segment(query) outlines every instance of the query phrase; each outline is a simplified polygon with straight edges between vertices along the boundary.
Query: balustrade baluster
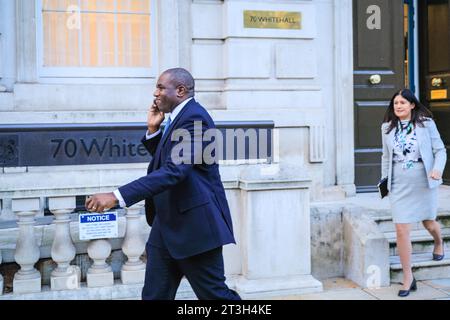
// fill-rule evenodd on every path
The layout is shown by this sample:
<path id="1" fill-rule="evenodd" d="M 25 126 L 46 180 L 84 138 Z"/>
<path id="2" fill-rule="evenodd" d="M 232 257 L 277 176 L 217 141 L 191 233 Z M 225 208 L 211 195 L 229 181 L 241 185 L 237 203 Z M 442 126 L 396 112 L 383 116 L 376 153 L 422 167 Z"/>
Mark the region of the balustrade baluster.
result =
<path id="1" fill-rule="evenodd" d="M 137 205 L 126 209 L 126 232 L 122 247 L 123 253 L 129 258 L 122 267 L 121 274 L 122 283 L 127 284 L 143 283 L 145 275 L 145 265 L 140 258 L 145 249 L 145 241 L 141 232 L 141 224 L 140 220 L 141 218 L 140 211 L 142 206 Z"/>
<path id="2" fill-rule="evenodd" d="M 93 260 L 93 263 L 87 272 L 87 287 L 95 287 L 112 286 L 114 283 L 112 268 L 105 261 L 111 253 L 111 245 L 109 241 L 105 239 L 100 239 L 98 240 L 91 240 L 87 248 L 88 253 L 89 257 Z"/>
<path id="3" fill-rule="evenodd" d="M 70 265 L 70 262 L 75 258 L 76 250 L 70 234 L 70 214 L 76 206 L 76 197 L 56 197 L 54 198 L 49 198 L 49 209 L 55 216 L 55 235 L 51 251 L 52 259 L 57 263 L 57 267 L 51 272 L 51 290 L 57 290 L 78 289 L 80 285 L 81 272 L 79 267 L 74 265 Z"/>
<path id="4" fill-rule="evenodd" d="M 40 208 L 40 202 L 39 198 L 34 198 L 32 199 L 13 199 L 12 204 L 12 209 L 18 217 L 18 221 L 17 222 L 19 231 L 14 258 L 16 262 L 21 266 L 20 270 L 15 273 L 13 283 L 13 291 L 15 294 L 36 292 L 41 292 L 41 275 L 38 270 L 34 267 L 35 263 L 40 259 L 40 251 L 36 239 L 34 229 L 35 221 L 35 217 Z"/>

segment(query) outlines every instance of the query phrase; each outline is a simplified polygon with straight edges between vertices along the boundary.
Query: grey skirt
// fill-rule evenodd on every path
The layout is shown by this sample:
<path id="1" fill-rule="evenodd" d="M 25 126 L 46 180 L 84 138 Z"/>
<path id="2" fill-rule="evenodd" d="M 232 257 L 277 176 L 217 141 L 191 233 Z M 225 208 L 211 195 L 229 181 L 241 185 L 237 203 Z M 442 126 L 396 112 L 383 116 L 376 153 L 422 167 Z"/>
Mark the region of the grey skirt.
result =
<path id="1" fill-rule="evenodd" d="M 426 220 L 435 220 L 437 215 L 438 201 L 438 188 L 429 189 L 429 186 L 425 168 L 422 162 L 418 162 L 414 163 L 414 167 L 410 169 L 402 169 L 402 163 L 393 163 L 392 183 L 389 195 L 392 213 L 393 223 L 411 223 L 420 222 Z"/>

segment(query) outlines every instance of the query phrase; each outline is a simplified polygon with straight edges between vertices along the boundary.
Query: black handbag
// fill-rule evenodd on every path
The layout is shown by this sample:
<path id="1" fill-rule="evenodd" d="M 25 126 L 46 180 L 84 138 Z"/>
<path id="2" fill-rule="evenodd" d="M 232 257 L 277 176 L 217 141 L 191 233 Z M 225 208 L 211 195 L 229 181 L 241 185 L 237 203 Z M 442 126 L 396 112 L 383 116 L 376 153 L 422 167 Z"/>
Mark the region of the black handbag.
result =
<path id="1" fill-rule="evenodd" d="M 385 196 L 387 196 L 389 192 L 388 189 L 388 177 L 381 179 L 377 186 L 380 194 L 382 200 Z"/>

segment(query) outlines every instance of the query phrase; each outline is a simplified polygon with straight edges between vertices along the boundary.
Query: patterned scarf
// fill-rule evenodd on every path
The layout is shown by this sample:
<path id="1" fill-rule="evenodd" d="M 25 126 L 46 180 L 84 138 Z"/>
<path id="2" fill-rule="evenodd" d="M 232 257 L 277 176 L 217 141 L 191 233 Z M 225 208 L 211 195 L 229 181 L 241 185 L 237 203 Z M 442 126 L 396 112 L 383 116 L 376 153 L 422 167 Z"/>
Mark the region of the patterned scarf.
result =
<path id="1" fill-rule="evenodd" d="M 403 162 L 403 169 L 410 169 L 414 167 L 414 163 L 418 160 L 417 159 L 410 158 L 415 151 L 416 144 L 417 139 L 413 124 L 410 120 L 405 128 L 399 120 L 396 130 L 394 142 L 394 146 L 402 151 L 403 159 L 399 159 Z"/>

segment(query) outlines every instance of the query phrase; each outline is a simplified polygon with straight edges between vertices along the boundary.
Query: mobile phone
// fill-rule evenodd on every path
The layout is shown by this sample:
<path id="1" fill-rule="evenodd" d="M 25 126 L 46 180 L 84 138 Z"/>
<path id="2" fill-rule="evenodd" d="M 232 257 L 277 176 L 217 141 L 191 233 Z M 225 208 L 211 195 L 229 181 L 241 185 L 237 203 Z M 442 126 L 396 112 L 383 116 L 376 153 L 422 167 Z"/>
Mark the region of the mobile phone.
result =
<path id="1" fill-rule="evenodd" d="M 160 111 L 156 103 L 156 99 L 154 99 L 153 102 L 153 104 L 156 108 L 159 113 Z"/>

